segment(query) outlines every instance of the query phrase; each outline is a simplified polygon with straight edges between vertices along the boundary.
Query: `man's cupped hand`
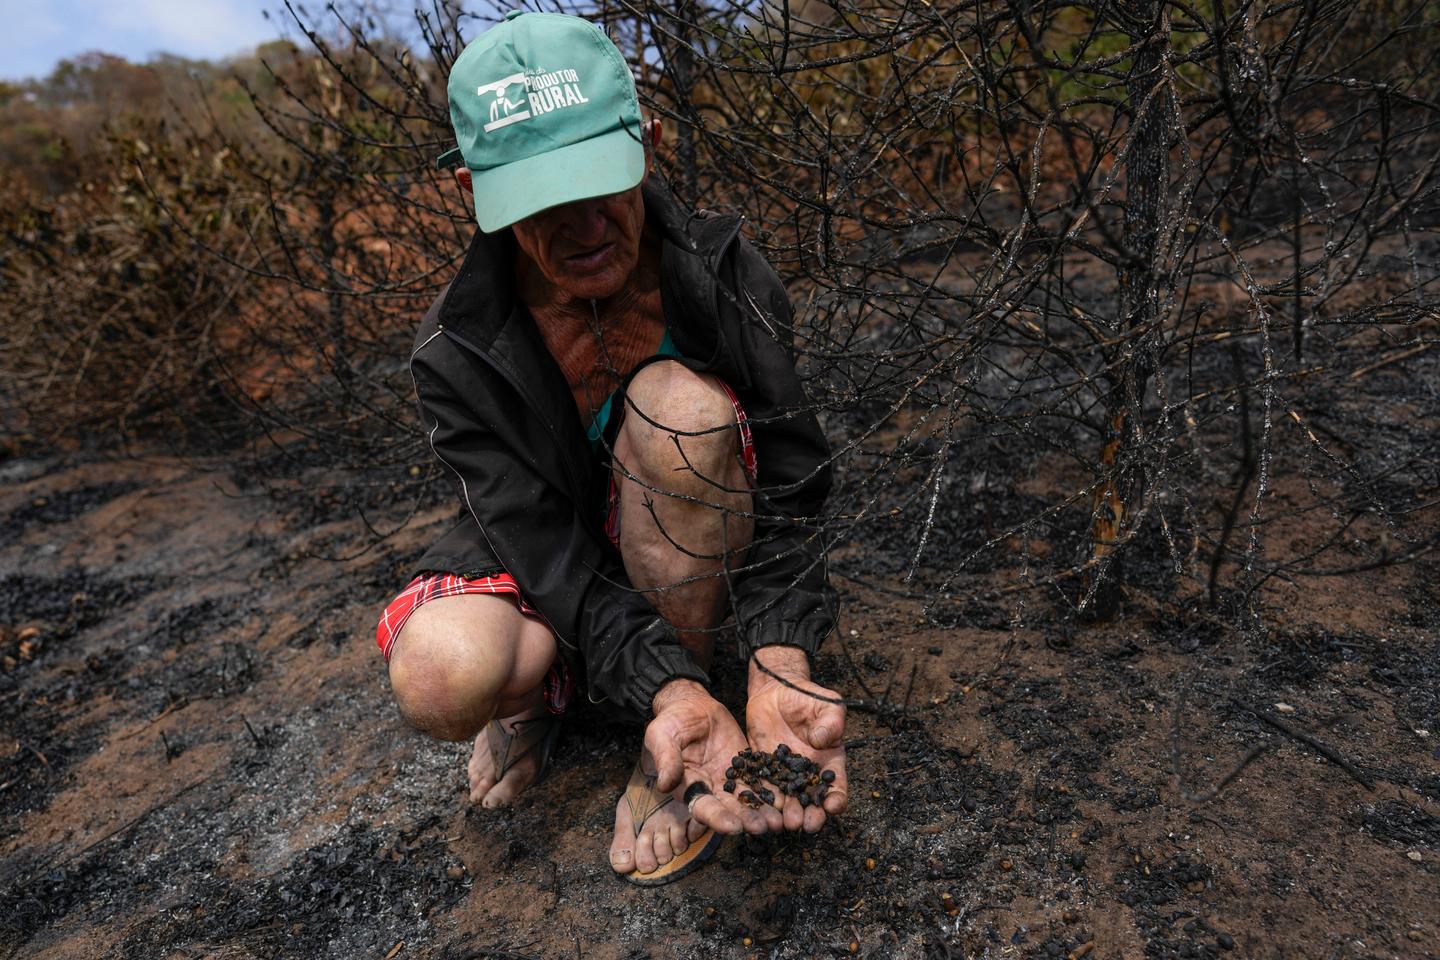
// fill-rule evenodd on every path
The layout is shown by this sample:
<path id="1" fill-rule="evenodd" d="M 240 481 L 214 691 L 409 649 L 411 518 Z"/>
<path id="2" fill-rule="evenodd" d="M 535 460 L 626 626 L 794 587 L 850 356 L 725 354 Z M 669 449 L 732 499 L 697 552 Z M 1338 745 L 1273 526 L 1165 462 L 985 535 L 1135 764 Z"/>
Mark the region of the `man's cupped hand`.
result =
<path id="1" fill-rule="evenodd" d="M 793 752 L 806 755 L 824 771 L 834 772 L 829 791 L 820 805 L 803 806 L 797 796 L 786 796 L 775 789 L 779 818 L 769 818 L 772 830 L 781 827 L 788 830 L 820 831 L 827 817 L 843 813 L 848 808 L 848 783 L 845 767 L 844 733 L 846 712 L 838 693 L 811 681 L 806 653 L 793 647 L 766 647 L 756 651 L 751 661 L 746 723 L 751 747 L 771 753 L 783 742 Z"/>

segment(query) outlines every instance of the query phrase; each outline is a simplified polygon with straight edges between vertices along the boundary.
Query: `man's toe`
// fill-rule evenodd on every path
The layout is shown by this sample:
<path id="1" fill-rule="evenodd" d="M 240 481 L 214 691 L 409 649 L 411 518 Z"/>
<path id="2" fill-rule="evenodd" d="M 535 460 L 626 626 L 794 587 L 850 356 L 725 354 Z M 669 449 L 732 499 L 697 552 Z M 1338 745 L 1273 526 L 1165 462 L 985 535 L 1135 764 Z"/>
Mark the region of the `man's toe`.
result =
<path id="1" fill-rule="evenodd" d="M 634 839 L 632 822 L 627 803 L 622 799 L 617 805 L 615 830 L 609 854 L 612 867 L 618 873 L 629 873 L 635 868 Z"/>
<path id="2" fill-rule="evenodd" d="M 633 844 L 626 842 L 622 842 L 622 838 L 616 837 L 612 844 L 609 855 L 612 869 L 619 873 L 629 873 L 635 868 L 635 860 L 633 850 Z"/>
<path id="3" fill-rule="evenodd" d="M 510 804 L 524 788 L 528 783 L 528 774 L 522 770 L 522 764 L 517 764 L 508 771 L 483 798 L 482 805 L 489 808 Z"/>
<path id="4" fill-rule="evenodd" d="M 637 837 L 634 846 L 635 867 L 643 874 L 653 872 L 659 865 L 654 849 L 654 838 L 652 833 L 646 832 Z"/>
<path id="5" fill-rule="evenodd" d="M 674 858 L 674 854 L 668 828 L 656 828 L 652 843 L 657 864 L 662 865 L 667 864 Z"/>
<path id="6" fill-rule="evenodd" d="M 669 836 L 671 848 L 674 855 L 678 855 L 687 849 L 690 843 L 688 833 L 687 824 L 694 821 L 687 818 L 686 822 L 673 824 L 669 829 Z"/>

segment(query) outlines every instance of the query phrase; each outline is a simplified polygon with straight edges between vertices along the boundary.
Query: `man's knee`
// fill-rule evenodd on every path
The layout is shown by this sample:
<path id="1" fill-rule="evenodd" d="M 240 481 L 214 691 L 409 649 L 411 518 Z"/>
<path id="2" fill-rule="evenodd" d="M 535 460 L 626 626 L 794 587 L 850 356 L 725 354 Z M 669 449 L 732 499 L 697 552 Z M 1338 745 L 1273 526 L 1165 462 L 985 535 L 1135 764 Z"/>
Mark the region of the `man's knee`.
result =
<path id="1" fill-rule="evenodd" d="M 445 740 L 471 739 L 494 717 L 503 698 L 515 695 L 517 686 L 530 682 L 528 677 L 517 682 L 518 673 L 535 673 L 534 663 L 544 659 L 544 653 L 521 648 L 525 642 L 534 647 L 536 638 L 499 617 L 475 616 L 476 600 L 507 604 L 503 598 L 466 596 L 435 599 L 415 611 L 398 637 L 389 662 L 390 681 L 401 713 L 408 723 L 427 734 Z M 523 624 L 525 619 L 512 610 L 515 620 Z"/>
<path id="2" fill-rule="evenodd" d="M 716 474 L 735 460 L 740 445 L 734 406 L 723 388 L 711 377 L 696 373 L 675 361 L 658 361 L 645 367 L 633 378 L 627 390 L 627 405 L 622 429 L 627 433 L 641 466 L 669 479 L 685 482 L 685 474 L 718 482 L 725 478 Z"/>

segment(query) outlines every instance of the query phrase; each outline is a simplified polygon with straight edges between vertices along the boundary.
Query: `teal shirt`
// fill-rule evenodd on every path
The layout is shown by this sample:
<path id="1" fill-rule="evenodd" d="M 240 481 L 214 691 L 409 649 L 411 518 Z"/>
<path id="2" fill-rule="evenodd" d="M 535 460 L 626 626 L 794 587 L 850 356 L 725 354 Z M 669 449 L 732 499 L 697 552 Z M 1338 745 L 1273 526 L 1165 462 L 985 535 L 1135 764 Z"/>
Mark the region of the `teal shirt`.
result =
<path id="1" fill-rule="evenodd" d="M 588 429 L 587 437 L 593 454 L 599 456 L 602 451 L 602 440 L 611 416 L 614 393 L 611 392 L 593 418 Z M 656 355 L 677 358 L 681 356 L 672 339 L 668 325 L 665 329 L 661 343 L 658 348 Z"/>

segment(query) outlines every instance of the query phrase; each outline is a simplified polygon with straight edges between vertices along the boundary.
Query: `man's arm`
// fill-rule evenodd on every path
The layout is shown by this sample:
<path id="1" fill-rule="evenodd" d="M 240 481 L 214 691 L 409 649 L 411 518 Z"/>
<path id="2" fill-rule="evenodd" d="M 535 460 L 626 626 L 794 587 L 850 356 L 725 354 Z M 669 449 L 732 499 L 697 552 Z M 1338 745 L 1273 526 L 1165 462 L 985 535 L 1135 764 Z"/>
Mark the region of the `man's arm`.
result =
<path id="1" fill-rule="evenodd" d="M 849 804 L 843 740 L 846 714 L 838 693 L 810 681 L 810 657 L 835 626 L 836 598 L 826 576 L 821 518 L 832 477 L 830 450 L 795 372 L 791 343 L 793 318 L 785 287 L 760 255 L 741 240 L 738 246 L 730 289 L 740 291 L 735 300 L 754 389 L 745 396 L 757 448 L 758 481 L 755 542 L 734 600 L 749 662 L 746 726 L 752 746 L 772 753 L 780 743 L 811 757 L 832 780 L 822 806 L 804 806 L 793 796 L 781 802 L 784 828 L 818 832 L 827 816 L 843 813 Z"/>
<path id="2" fill-rule="evenodd" d="M 832 481 L 831 451 L 801 385 L 791 352 L 792 312 L 785 289 L 764 259 L 744 239 L 737 241 L 728 282 L 721 284 L 721 308 L 739 311 L 741 340 L 752 388 L 741 393 L 754 437 L 758 473 L 755 500 L 755 536 L 733 600 L 745 655 L 768 645 L 794 646 L 812 655 L 835 626 L 836 597 L 827 580 L 822 512 Z"/>

